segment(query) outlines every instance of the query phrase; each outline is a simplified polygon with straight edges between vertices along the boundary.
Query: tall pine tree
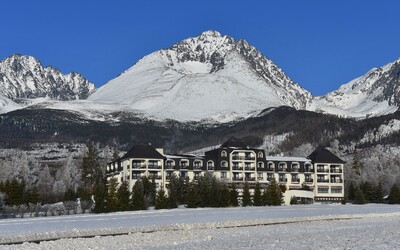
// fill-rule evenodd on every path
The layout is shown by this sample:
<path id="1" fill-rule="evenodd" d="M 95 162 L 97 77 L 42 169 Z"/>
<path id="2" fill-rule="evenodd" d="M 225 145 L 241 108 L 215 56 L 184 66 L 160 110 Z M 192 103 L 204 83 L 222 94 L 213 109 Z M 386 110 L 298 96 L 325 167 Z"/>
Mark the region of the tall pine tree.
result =
<path id="1" fill-rule="evenodd" d="M 252 205 L 252 201 L 251 198 L 249 185 L 247 181 L 244 183 L 243 190 L 242 201 L 242 205 L 243 207 L 250 206 Z"/>

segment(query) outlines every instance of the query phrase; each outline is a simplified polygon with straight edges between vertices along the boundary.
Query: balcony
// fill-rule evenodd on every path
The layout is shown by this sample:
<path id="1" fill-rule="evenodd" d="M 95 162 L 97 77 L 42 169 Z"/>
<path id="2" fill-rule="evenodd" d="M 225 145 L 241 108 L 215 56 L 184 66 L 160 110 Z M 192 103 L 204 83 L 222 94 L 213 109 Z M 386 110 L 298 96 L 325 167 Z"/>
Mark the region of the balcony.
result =
<path id="1" fill-rule="evenodd" d="M 249 170 L 254 171 L 255 169 L 255 167 L 253 166 L 245 166 L 245 170 Z"/>
<path id="2" fill-rule="evenodd" d="M 317 179 L 317 183 L 329 183 L 329 180 L 325 179 Z"/>
<path id="3" fill-rule="evenodd" d="M 232 155 L 232 160 L 243 160 L 254 161 L 255 159 L 255 157 L 247 156 L 238 156 L 234 155 L 233 157 Z"/>
<path id="4" fill-rule="evenodd" d="M 342 169 L 330 169 L 330 173 L 342 173 Z"/>
<path id="5" fill-rule="evenodd" d="M 245 177 L 245 181 L 255 181 L 255 177 Z"/>
<path id="6" fill-rule="evenodd" d="M 148 164 L 148 168 L 151 169 L 161 169 L 161 165 L 155 164 Z"/>
<path id="7" fill-rule="evenodd" d="M 305 182 L 308 183 L 313 183 L 313 179 L 305 179 Z"/>
<path id="8" fill-rule="evenodd" d="M 284 172 L 288 170 L 285 168 L 278 168 L 279 173 L 280 172 Z"/>
<path id="9" fill-rule="evenodd" d="M 300 179 L 298 178 L 292 178 L 291 181 L 293 183 L 299 183 L 300 181 Z"/>
<path id="10" fill-rule="evenodd" d="M 317 169 L 317 173 L 329 173 L 329 170 L 327 169 Z"/>
<path id="11" fill-rule="evenodd" d="M 232 170 L 243 170 L 243 167 L 241 166 L 232 166 Z"/>
<path id="12" fill-rule="evenodd" d="M 341 179 L 331 179 L 331 183 L 341 183 L 344 181 Z"/>
<path id="13" fill-rule="evenodd" d="M 233 179 L 231 180 L 236 181 L 243 181 L 243 177 L 239 177 L 235 176 L 231 178 Z"/>
<path id="14" fill-rule="evenodd" d="M 299 168 L 292 168 L 291 172 L 299 172 Z"/>
<path id="15" fill-rule="evenodd" d="M 134 164 L 133 166 L 132 164 L 132 169 L 142 169 L 146 168 L 146 164 Z"/>
<path id="16" fill-rule="evenodd" d="M 203 166 L 201 165 L 194 165 L 193 169 L 194 167 L 194 169 L 201 170 Z"/>
<path id="17" fill-rule="evenodd" d="M 314 173 L 314 169 L 312 168 L 310 169 L 306 168 L 305 171 L 307 173 Z"/>

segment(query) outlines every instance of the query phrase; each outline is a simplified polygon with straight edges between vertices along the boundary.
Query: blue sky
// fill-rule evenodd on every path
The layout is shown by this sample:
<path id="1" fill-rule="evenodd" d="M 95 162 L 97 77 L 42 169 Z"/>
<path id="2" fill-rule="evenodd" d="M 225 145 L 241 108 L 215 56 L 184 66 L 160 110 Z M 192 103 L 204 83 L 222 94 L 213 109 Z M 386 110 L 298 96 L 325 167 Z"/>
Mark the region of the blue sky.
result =
<path id="1" fill-rule="evenodd" d="M 0 13 L 1 28 L 0 43 L 0 59 L 15 53 L 25 54 L 35 56 L 45 65 L 51 65 L 66 73 L 73 71 L 80 72 L 98 87 L 115 77 L 146 55 L 162 48 L 166 48 L 183 39 L 197 35 L 207 30 L 216 30 L 225 35 L 229 35 L 237 39 L 243 38 L 275 62 L 295 81 L 315 95 L 320 95 L 336 89 L 341 85 L 365 73 L 373 67 L 379 67 L 400 57 L 400 1 L 361 1 L 357 0 L 347 1 L 340 0 L 332 1 L 295 0 L 291 1 L 219 1 L 215 0 L 191 1 L 120 0 L 108 1 L 73 0 L 67 1 L 55 1 L 39 0 L 33 1 L 7 0 L 2 2 Z"/>

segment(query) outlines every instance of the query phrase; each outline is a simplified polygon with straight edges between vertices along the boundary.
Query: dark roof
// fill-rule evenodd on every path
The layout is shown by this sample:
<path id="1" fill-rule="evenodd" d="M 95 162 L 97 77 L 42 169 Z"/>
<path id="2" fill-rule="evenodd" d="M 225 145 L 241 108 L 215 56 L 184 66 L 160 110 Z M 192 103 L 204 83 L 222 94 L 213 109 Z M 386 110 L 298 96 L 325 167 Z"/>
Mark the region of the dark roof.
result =
<path id="1" fill-rule="evenodd" d="M 133 146 L 121 159 L 130 158 L 141 158 L 160 159 L 164 159 L 165 157 L 160 153 L 152 146 L 146 145 L 135 145 L 137 146 Z"/>
<path id="2" fill-rule="evenodd" d="M 246 148 L 247 146 L 239 139 L 235 137 L 232 137 L 229 139 L 221 145 L 221 147 L 234 148 Z"/>
<path id="3" fill-rule="evenodd" d="M 336 163 L 341 164 L 346 162 L 342 160 L 334 154 L 327 149 L 322 147 L 319 147 L 306 158 L 310 159 L 313 163 Z"/>

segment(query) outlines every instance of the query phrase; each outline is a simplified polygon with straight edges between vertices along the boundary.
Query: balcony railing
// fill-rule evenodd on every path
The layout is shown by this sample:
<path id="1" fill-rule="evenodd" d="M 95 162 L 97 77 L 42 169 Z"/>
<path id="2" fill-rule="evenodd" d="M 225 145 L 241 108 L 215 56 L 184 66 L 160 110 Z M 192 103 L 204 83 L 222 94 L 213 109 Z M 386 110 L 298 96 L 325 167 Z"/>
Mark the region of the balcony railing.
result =
<path id="1" fill-rule="evenodd" d="M 245 166 L 245 170 L 255 170 L 255 167 L 253 166 Z"/>
<path id="2" fill-rule="evenodd" d="M 329 170 L 327 169 L 317 169 L 317 172 L 320 173 L 329 173 Z"/>
<path id="3" fill-rule="evenodd" d="M 232 170 L 243 170 L 243 167 L 241 166 L 232 166 Z"/>
<path id="4" fill-rule="evenodd" d="M 178 166 L 182 169 L 185 169 L 189 167 L 189 165 L 185 164 L 181 164 Z"/>
<path id="5" fill-rule="evenodd" d="M 342 169 L 330 169 L 330 173 L 342 173 Z"/>
<path id="6" fill-rule="evenodd" d="M 331 179 L 331 183 L 342 183 L 343 182 L 342 179 Z"/>
<path id="7" fill-rule="evenodd" d="M 293 167 L 292 172 L 299 172 L 299 168 L 294 168 Z"/>
<path id="8" fill-rule="evenodd" d="M 245 177 L 245 181 L 255 181 L 255 177 Z"/>
<path id="9" fill-rule="evenodd" d="M 149 164 L 148 167 L 150 169 L 161 169 L 161 165 L 155 164 Z"/>
<path id="10" fill-rule="evenodd" d="M 243 177 L 233 177 L 232 180 L 235 181 L 243 181 Z"/>
<path id="11" fill-rule="evenodd" d="M 132 169 L 141 169 L 146 168 L 146 164 L 134 164 L 133 166 L 132 164 Z"/>
<path id="12" fill-rule="evenodd" d="M 313 174 L 314 170 L 315 169 L 307 169 L 306 167 L 305 172 L 309 172 L 307 173 L 312 172 Z"/>
<path id="13" fill-rule="evenodd" d="M 320 183 L 329 183 L 329 180 L 323 179 L 317 179 L 317 182 Z"/>
<path id="14" fill-rule="evenodd" d="M 232 156 L 232 160 L 255 160 L 255 157 L 245 156 Z"/>
<path id="15" fill-rule="evenodd" d="M 313 179 L 305 179 L 305 182 L 308 183 L 313 183 Z"/>

